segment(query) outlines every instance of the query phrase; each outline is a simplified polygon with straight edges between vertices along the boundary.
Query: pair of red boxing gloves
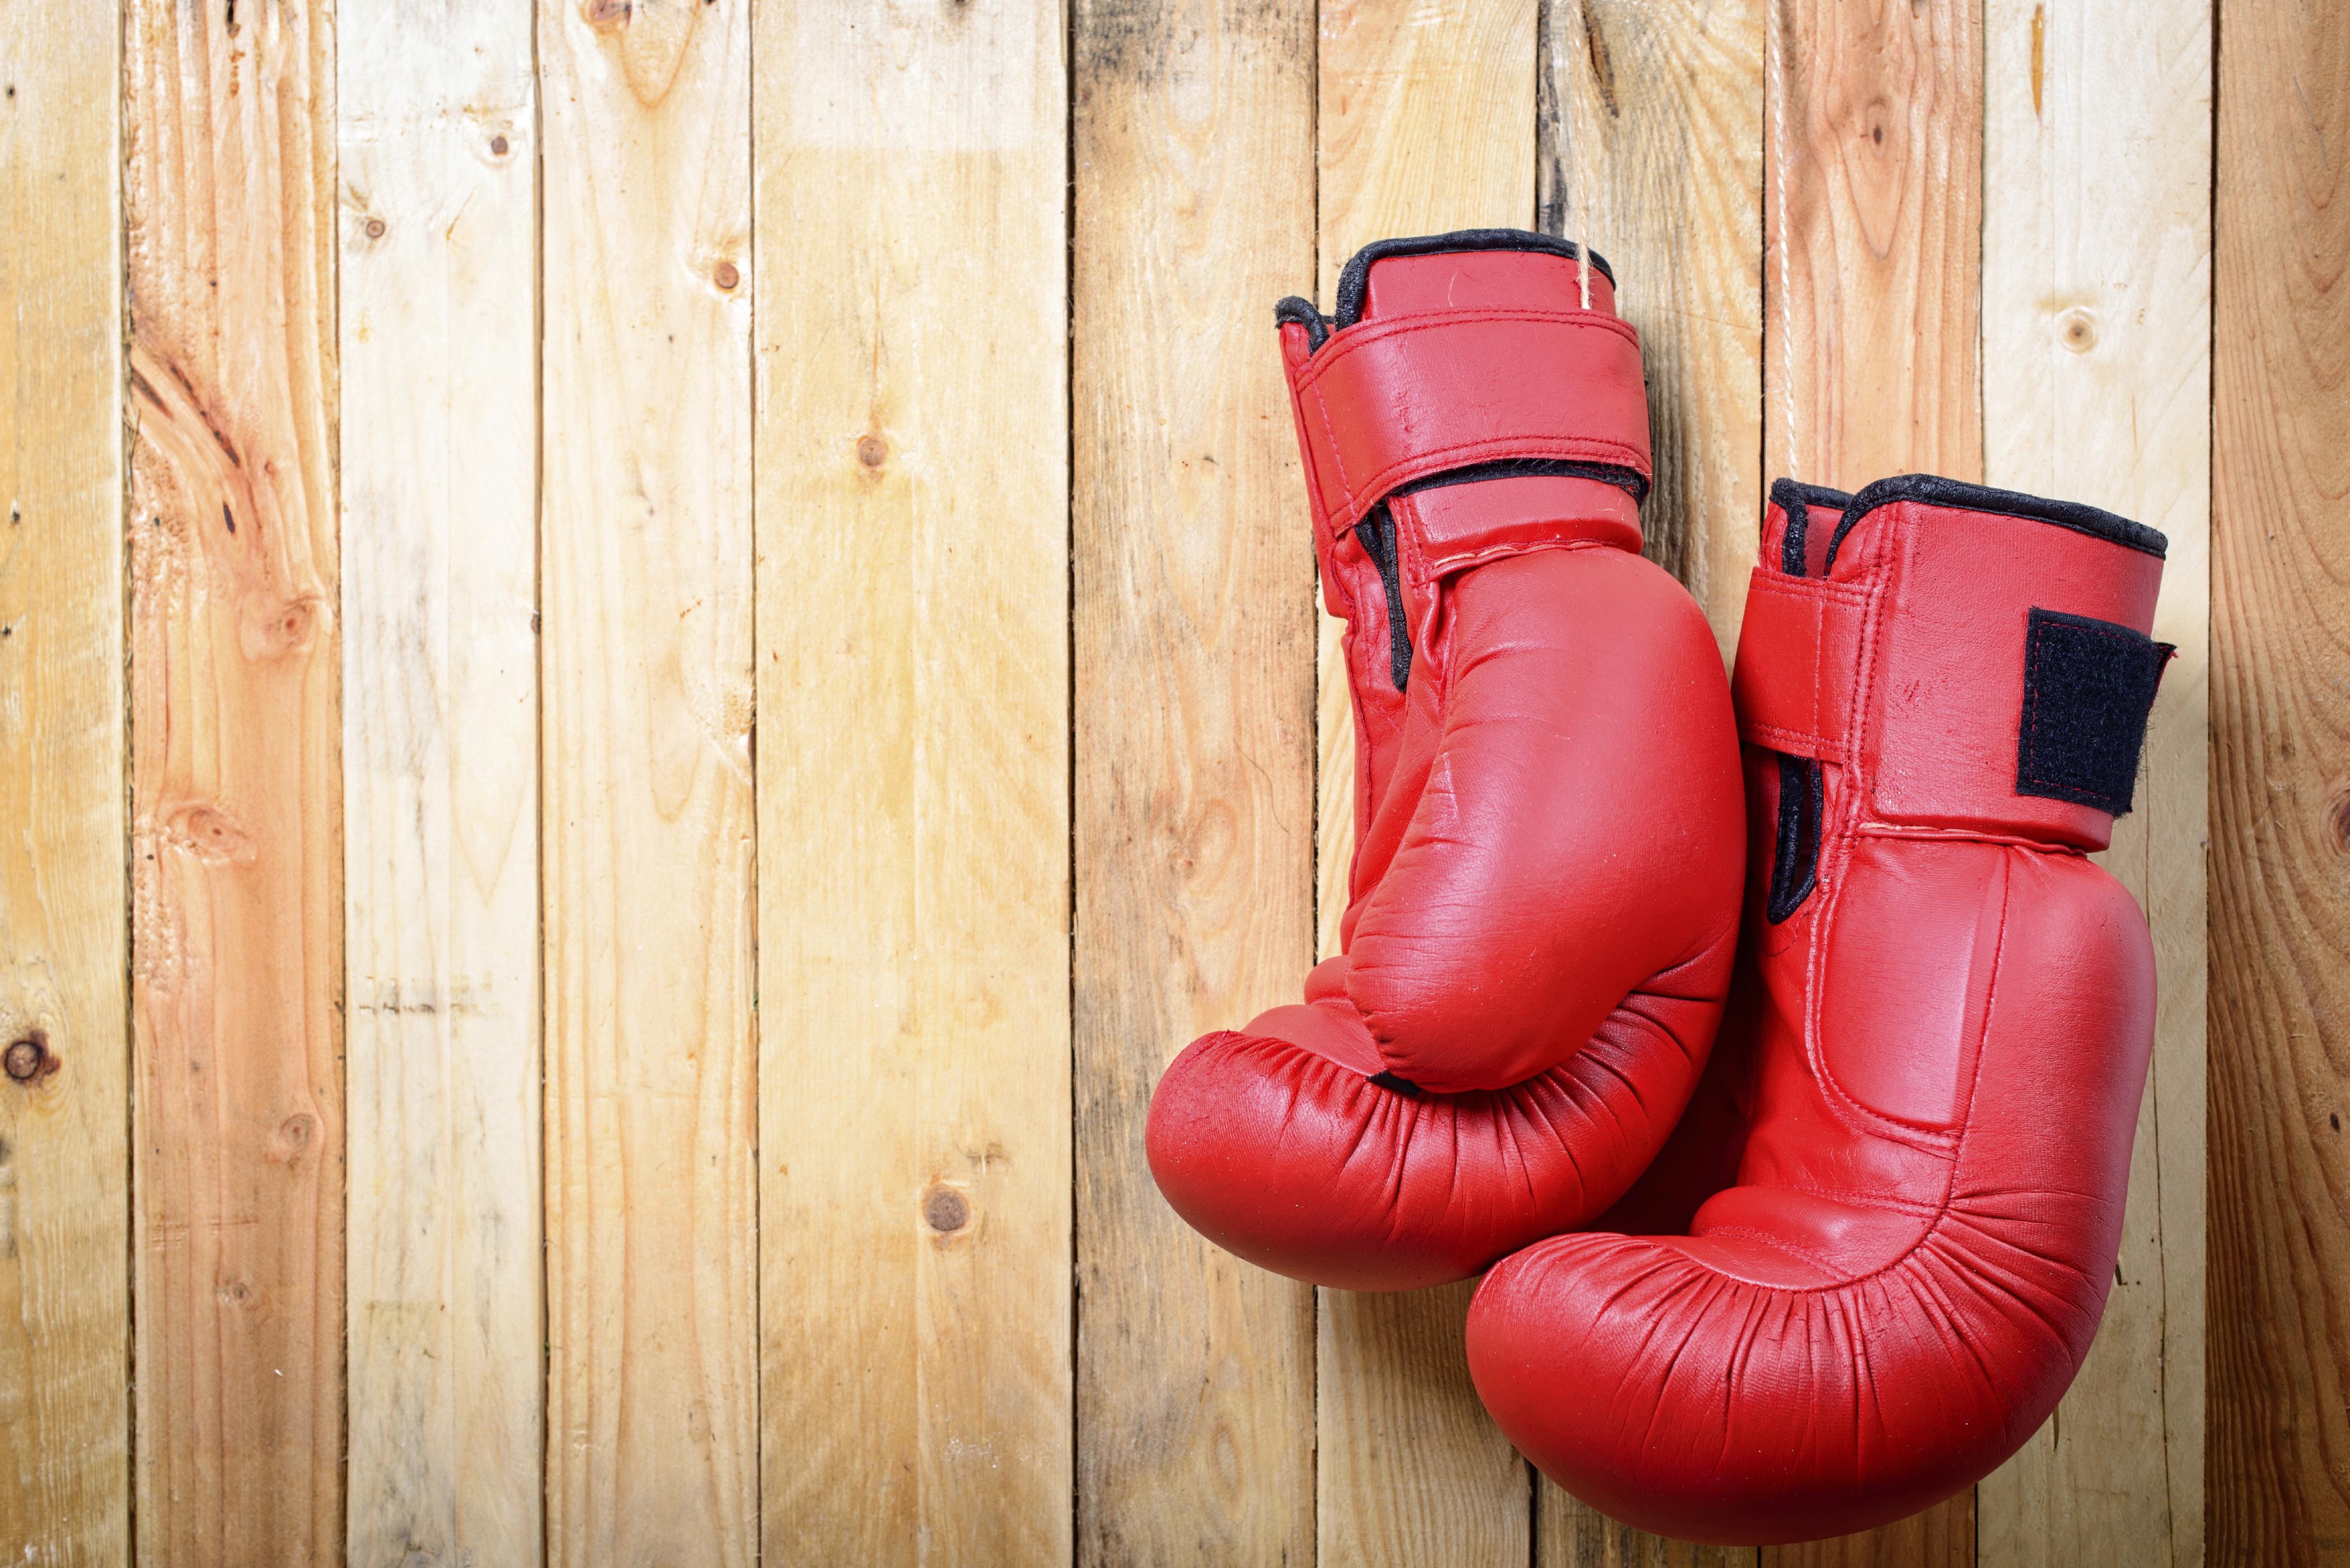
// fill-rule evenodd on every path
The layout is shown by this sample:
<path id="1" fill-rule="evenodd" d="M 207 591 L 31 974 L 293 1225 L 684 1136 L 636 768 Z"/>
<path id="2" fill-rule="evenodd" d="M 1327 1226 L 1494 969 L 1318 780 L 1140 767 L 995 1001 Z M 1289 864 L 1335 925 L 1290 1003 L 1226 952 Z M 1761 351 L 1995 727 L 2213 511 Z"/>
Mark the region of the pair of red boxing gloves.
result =
<path id="1" fill-rule="evenodd" d="M 2156 1002 L 2150 937 L 2130 894 L 2089 859 L 2126 809 L 2166 647 L 2149 639 L 2165 539 L 2095 508 L 1920 475 L 1878 480 L 1852 495 L 1782 480 L 1772 489 L 1731 680 L 1696 603 L 1641 554 L 1638 507 L 1652 473 L 1639 348 L 1601 258 L 1532 233 L 1477 231 L 1371 244 L 1346 266 L 1330 317 L 1295 298 L 1277 310 L 1327 606 L 1343 618 L 1356 730 L 1356 850 L 1341 952 L 1305 978 L 1305 1000 L 1190 1045 L 1164 1073 L 1149 1115 L 1148 1156 L 1162 1195 L 1201 1233 L 1242 1258 L 1301 1280 L 1357 1290 L 1415 1288 L 1482 1273 L 1466 1335 L 1474 1385 L 1503 1432 L 1548 1476 L 1620 1521 L 1700 1542 L 1771 1544 L 1865 1529 L 1925 1509 L 1991 1471 L 2047 1417 L 2085 1357 L 2111 1283 Z"/>

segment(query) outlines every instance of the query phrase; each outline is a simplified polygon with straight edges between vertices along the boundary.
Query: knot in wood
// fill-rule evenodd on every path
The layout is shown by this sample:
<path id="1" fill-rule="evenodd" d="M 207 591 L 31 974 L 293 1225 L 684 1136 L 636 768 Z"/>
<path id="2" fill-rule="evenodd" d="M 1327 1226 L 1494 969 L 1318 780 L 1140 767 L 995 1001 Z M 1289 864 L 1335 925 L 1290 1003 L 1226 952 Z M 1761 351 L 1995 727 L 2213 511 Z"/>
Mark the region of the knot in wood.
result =
<path id="1" fill-rule="evenodd" d="M 48 1053 L 45 1036 L 36 1031 L 11 1042 L 0 1056 L 0 1064 L 10 1079 L 20 1084 L 30 1084 L 45 1076 L 55 1068 L 55 1062 Z"/>
<path id="2" fill-rule="evenodd" d="M 932 1188 L 924 1197 L 922 1208 L 925 1222 L 932 1230 L 942 1234 L 951 1234 L 962 1229 L 969 1223 L 970 1210 L 968 1199 L 958 1190 L 942 1186 Z"/>

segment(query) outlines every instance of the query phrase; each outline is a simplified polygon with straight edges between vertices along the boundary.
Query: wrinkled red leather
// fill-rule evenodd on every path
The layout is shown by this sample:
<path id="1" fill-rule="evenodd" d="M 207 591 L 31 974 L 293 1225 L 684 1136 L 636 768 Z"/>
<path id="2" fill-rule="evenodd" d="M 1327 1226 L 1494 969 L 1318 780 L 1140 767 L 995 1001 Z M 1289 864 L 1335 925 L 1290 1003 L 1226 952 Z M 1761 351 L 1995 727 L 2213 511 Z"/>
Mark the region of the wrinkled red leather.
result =
<path id="1" fill-rule="evenodd" d="M 1609 1220 L 1686 1225 L 1686 1235 L 1575 1234 L 1536 1244 L 1494 1267 L 1474 1298 L 1467 1341 L 1474 1382 L 1503 1430 L 1549 1476 L 1610 1515 L 1655 1532 L 1711 1543 L 1765 1544 L 1849 1533 L 1911 1514 L 1971 1484 L 2013 1452 L 2048 1416 L 2086 1355 L 2111 1282 L 2155 1011 L 2153 958 L 2145 920 L 2126 889 L 2082 854 L 2107 842 L 2105 813 L 2015 793 L 2026 612 L 2034 605 L 2148 628 L 2160 559 L 2035 519 L 1901 503 L 1868 512 L 1838 547 L 1827 580 L 1799 591 L 1776 569 L 1786 518 L 1770 512 L 1736 677 L 1748 737 L 1749 900 L 1729 1022 L 1688 1124 Z M 1817 886 L 1782 925 L 1765 919 L 1783 744 L 1789 734 L 1812 734 L 1824 764 L 1825 811 Z M 1690 1172 L 1720 1173 L 1723 1146 L 1741 1150 L 1731 1184 L 1708 1195 Z M 1812 563 L 1838 513 L 1812 509 Z"/>
<path id="2" fill-rule="evenodd" d="M 1356 847 L 1339 955 L 1309 975 L 1304 1000 L 1193 1044 L 1167 1070 L 1153 1098 L 1146 1141 L 1161 1194 L 1202 1233 L 1241 1257 L 1297 1278 L 1356 1289 L 1404 1288 L 1465 1277 L 1525 1241 L 1586 1221 L 1623 1192 L 1669 1132 L 1703 1063 L 1729 983 L 1742 845 L 1734 732 L 1721 660 L 1700 613 L 1670 576 L 1639 556 L 1637 507 L 1623 488 L 1595 478 L 1526 473 L 1388 495 L 1414 656 L 1406 691 L 1391 680 L 1386 589 L 1355 534 L 1316 526 L 1326 599 L 1349 624 L 1344 649 L 1357 718 Z M 1564 421 L 1571 404 L 1539 389 L 1510 346 L 1526 317 L 1581 304 L 1579 268 L 1544 254 L 1394 256 L 1371 267 L 1366 323 L 1334 334 L 1322 353 L 1417 309 L 1511 328 L 1452 337 L 1462 359 L 1443 372 L 1450 394 L 1499 406 L 1525 397 Z M 1282 346 L 1292 377 L 1313 380 L 1305 329 L 1288 327 Z M 1417 1097 L 1369 1081 L 1385 1072 L 1424 1089 Z M 1300 398 L 1301 443 L 1318 415 Z M 1538 375 L 1575 377 L 1575 365 L 1551 362 Z"/>

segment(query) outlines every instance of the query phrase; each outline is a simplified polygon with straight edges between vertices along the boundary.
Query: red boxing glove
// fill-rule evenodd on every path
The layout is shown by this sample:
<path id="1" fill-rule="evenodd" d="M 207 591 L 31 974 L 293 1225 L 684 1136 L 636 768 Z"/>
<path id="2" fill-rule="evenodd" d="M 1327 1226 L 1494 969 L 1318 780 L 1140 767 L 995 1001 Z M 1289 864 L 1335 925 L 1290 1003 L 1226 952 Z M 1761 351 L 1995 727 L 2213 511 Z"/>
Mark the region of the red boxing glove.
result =
<path id="1" fill-rule="evenodd" d="M 1742 842 L 1733 721 L 1720 655 L 1701 613 L 1676 582 L 1640 555 L 1637 505 L 1650 472 L 1638 337 L 1617 315 L 1606 265 L 1563 242 L 1510 230 L 1374 244 L 1344 270 L 1334 324 L 1300 299 L 1278 309 L 1327 604 L 1347 620 L 1347 663 L 1357 722 L 1357 847 L 1339 956 L 1308 975 L 1305 1001 L 1194 1043 L 1168 1068 L 1152 1099 L 1146 1142 L 1159 1191 L 1197 1230 L 1234 1254 L 1295 1278 L 1354 1289 L 1402 1289 L 1462 1278 L 1526 1242 L 1586 1222 L 1619 1195 L 1656 1152 L 1687 1100 L 1718 1023 L 1734 952 Z"/>
<path id="2" fill-rule="evenodd" d="M 1744 1138 L 1733 1184 L 1705 1199 L 1682 1237 L 1562 1236 L 1505 1260 L 1481 1285 L 1468 1324 L 1469 1359 L 1478 1390 L 1504 1431 L 1547 1475 L 1607 1513 L 1652 1532 L 1711 1543 L 1772 1544 L 1852 1532 L 1914 1513 L 1972 1483 L 2012 1454 L 2051 1412 L 2086 1355 L 2111 1282 L 2154 1018 L 2154 961 L 2146 922 L 2126 889 L 2089 859 L 2129 805 L 2147 717 L 2168 649 L 2148 639 L 2166 544 L 2159 534 L 2106 512 L 1914 475 L 1845 495 L 1783 482 L 1773 489 L 1734 675 L 1749 801 L 1751 888 L 1733 1000 L 1706 1099 L 1625 1210 L 1688 1213 L 1673 1181 Z"/>

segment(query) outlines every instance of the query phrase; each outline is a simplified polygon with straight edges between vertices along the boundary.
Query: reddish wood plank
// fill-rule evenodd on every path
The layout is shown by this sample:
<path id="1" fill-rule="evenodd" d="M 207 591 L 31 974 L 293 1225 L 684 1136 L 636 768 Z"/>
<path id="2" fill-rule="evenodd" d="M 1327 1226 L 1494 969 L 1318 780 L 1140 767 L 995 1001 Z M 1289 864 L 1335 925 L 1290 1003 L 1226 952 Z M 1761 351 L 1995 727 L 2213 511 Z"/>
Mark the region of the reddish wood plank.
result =
<path id="1" fill-rule="evenodd" d="M 329 9 L 286 0 L 236 8 L 133 0 L 125 57 L 131 464 L 130 540 L 132 771 L 132 973 L 136 1061 L 136 1512 L 140 1558 L 152 1563 L 288 1564 L 339 1561 L 341 1547 L 342 1125 L 339 733 L 335 431 L 333 33 Z"/>

